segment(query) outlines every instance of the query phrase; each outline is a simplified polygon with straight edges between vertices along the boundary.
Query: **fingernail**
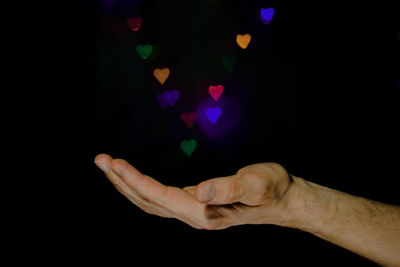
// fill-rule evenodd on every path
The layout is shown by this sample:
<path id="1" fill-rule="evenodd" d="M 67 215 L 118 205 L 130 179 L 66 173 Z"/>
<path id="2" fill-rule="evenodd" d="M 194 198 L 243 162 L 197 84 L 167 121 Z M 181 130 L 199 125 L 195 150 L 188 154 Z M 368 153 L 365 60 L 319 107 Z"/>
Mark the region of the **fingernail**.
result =
<path id="1" fill-rule="evenodd" d="M 103 172 L 108 173 L 109 169 L 106 163 L 105 163 L 101 161 L 98 161 L 94 163 L 103 171 Z"/>
<path id="2" fill-rule="evenodd" d="M 202 202 L 209 202 L 215 198 L 216 192 L 216 186 L 215 188 L 214 184 L 207 184 L 202 188 L 201 192 L 199 201 L 200 200 Z"/>

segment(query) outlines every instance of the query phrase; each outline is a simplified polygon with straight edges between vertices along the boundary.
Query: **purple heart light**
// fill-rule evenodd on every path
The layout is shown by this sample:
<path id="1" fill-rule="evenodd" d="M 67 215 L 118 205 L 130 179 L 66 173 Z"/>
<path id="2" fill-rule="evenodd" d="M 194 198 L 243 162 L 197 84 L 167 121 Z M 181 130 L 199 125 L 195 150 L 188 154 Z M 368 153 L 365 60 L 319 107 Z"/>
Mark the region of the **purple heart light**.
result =
<path id="1" fill-rule="evenodd" d="M 158 102 L 164 110 L 168 105 L 168 103 L 164 96 L 164 94 L 158 94 L 156 97 L 156 98 Z"/>
<path id="2" fill-rule="evenodd" d="M 273 8 L 265 8 L 267 9 L 262 8 L 260 12 L 260 17 L 261 21 L 265 24 L 269 24 L 271 21 L 273 17 L 275 12 Z"/>
<path id="3" fill-rule="evenodd" d="M 220 117 L 222 113 L 222 109 L 220 107 L 216 107 L 214 108 L 208 108 L 206 112 L 206 115 L 208 119 L 212 124 L 216 124 Z"/>
<path id="4" fill-rule="evenodd" d="M 173 90 L 171 91 L 167 91 L 163 94 L 164 98 L 169 105 L 173 106 L 176 102 L 180 95 L 179 91 L 177 90 Z"/>

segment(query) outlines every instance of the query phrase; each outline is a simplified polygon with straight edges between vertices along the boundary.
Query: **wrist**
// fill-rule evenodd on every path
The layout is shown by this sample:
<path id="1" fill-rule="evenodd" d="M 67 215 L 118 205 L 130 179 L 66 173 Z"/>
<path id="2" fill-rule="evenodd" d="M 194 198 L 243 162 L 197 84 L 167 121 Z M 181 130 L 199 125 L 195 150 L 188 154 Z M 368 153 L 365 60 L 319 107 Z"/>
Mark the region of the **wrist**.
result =
<path id="1" fill-rule="evenodd" d="M 309 232 L 318 233 L 331 218 L 333 214 L 331 204 L 335 202 L 331 200 L 332 196 L 330 189 L 307 181 L 301 178 L 293 176 L 293 181 L 288 189 L 285 201 L 282 210 L 282 220 L 279 225 L 298 229 Z"/>

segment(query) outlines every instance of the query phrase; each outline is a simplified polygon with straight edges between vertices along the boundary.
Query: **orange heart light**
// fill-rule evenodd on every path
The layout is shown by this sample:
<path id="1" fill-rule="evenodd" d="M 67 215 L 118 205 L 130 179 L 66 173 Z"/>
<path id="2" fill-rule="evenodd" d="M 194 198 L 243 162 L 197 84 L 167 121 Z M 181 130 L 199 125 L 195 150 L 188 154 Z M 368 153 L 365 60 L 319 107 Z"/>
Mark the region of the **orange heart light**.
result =
<path id="1" fill-rule="evenodd" d="M 155 70 L 154 68 L 154 75 L 157 80 L 162 84 L 166 83 L 165 82 L 168 78 L 170 74 L 170 69 L 168 68 L 160 69 L 156 68 Z"/>
<path id="2" fill-rule="evenodd" d="M 249 34 L 243 34 L 245 35 L 238 34 L 236 40 L 237 44 L 243 49 L 246 49 L 250 43 L 251 41 L 251 35 Z"/>

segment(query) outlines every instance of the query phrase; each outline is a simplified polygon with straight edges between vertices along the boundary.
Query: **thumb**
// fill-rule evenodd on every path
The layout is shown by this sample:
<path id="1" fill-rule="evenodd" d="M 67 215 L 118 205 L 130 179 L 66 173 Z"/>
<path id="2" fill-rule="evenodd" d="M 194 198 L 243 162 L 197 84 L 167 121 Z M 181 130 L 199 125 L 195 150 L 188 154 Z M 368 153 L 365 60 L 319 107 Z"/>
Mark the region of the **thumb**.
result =
<path id="1" fill-rule="evenodd" d="M 196 199 L 200 202 L 215 205 L 221 205 L 234 203 L 239 201 L 243 197 L 245 192 L 243 188 L 242 181 L 235 176 L 227 176 L 229 177 L 216 178 L 205 181 L 199 184 L 196 189 L 195 193 Z"/>

